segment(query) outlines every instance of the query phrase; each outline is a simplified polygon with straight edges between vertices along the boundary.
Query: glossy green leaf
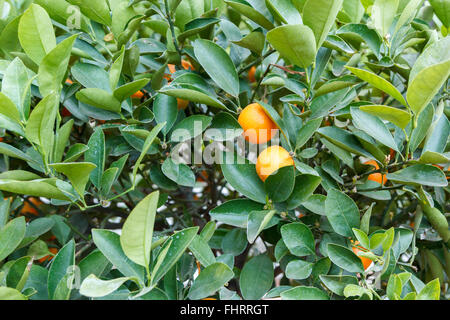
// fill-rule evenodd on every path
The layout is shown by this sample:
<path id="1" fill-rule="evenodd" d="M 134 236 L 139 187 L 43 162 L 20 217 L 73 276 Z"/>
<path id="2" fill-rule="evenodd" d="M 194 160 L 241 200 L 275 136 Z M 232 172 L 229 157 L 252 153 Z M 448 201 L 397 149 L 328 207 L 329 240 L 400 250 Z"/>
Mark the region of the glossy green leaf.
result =
<path id="1" fill-rule="evenodd" d="M 54 168 L 56 171 L 61 173 L 68 177 L 78 194 L 83 198 L 86 185 L 89 180 L 89 176 L 92 171 L 96 168 L 95 164 L 87 162 L 68 162 L 66 163 L 58 163 L 50 164 L 50 167 Z"/>
<path id="2" fill-rule="evenodd" d="M 349 197 L 345 194 L 335 189 L 329 189 L 327 197 L 325 204 L 325 208 L 328 219 L 334 231 L 343 236 L 352 237 L 352 228 L 358 228 L 360 223 L 359 218 L 360 216 L 358 208 L 354 201 Z"/>
<path id="3" fill-rule="evenodd" d="M 95 298 L 102 297 L 110 294 L 114 292 L 126 282 L 131 280 L 137 282 L 139 281 L 135 278 L 129 277 L 123 277 L 117 278 L 110 280 L 102 280 L 96 277 L 95 275 L 91 274 L 81 283 L 80 294 L 88 297 Z"/>
<path id="4" fill-rule="evenodd" d="M 0 261 L 4 260 L 7 257 L 15 250 L 22 240 L 25 235 L 26 228 L 25 217 L 20 217 L 12 220 L 0 229 Z"/>
<path id="5" fill-rule="evenodd" d="M 421 185 L 425 186 L 444 187 L 448 185 L 445 175 L 440 169 L 430 165 L 420 164 L 416 164 L 403 169 L 399 170 L 395 172 L 387 174 L 387 179 L 391 181 L 408 185 L 412 185 L 417 186 Z"/>
<path id="6" fill-rule="evenodd" d="M 307 68 L 314 61 L 316 53 L 316 42 L 313 31 L 306 25 L 286 25 L 277 27 L 267 33 L 267 39 L 272 46 L 279 52 L 282 57 L 287 59 L 294 64 L 304 68 Z"/>
<path id="7" fill-rule="evenodd" d="M 394 20 L 397 10 L 399 4 L 399 0 L 375 0 L 372 9 L 371 17 L 372 17 L 375 27 L 382 37 L 387 35 L 390 27 Z"/>
<path id="8" fill-rule="evenodd" d="M 96 88 L 86 88 L 88 89 L 83 89 L 76 94 L 76 98 L 80 101 L 91 106 L 105 110 L 119 113 L 121 110 L 121 102 L 110 93 L 104 90 Z"/>
<path id="9" fill-rule="evenodd" d="M 273 267 L 273 263 L 267 255 L 258 255 L 247 261 L 242 270 L 240 275 L 239 282 L 240 287 L 243 298 L 247 300 L 257 300 L 263 297 L 272 286 L 274 273 Z"/>
<path id="10" fill-rule="evenodd" d="M 403 129 L 407 126 L 411 119 L 411 115 L 406 111 L 397 108 L 381 105 L 369 105 L 365 106 L 360 106 L 359 109 L 363 111 L 372 115 L 380 117 L 381 119 L 389 121 L 394 124 Z"/>
<path id="11" fill-rule="evenodd" d="M 57 253 L 53 260 L 49 270 L 48 277 L 48 288 L 49 298 L 53 299 L 58 286 L 61 281 L 69 271 L 68 269 L 75 264 L 75 244 L 74 240 L 71 240 Z"/>
<path id="12" fill-rule="evenodd" d="M 248 217 L 247 228 L 247 238 L 249 243 L 253 243 L 256 239 L 262 230 L 264 230 L 269 223 L 276 212 L 275 210 L 265 210 L 263 211 L 251 211 Z"/>
<path id="13" fill-rule="evenodd" d="M 310 255 L 315 253 L 314 244 L 314 238 L 312 233 L 310 229 L 304 224 L 299 222 L 294 223 L 286 224 L 281 227 L 281 233 L 283 241 L 288 249 L 293 255 L 300 256 L 305 256 Z"/>
<path id="14" fill-rule="evenodd" d="M 212 264 L 202 270 L 198 277 L 194 281 L 189 291 L 188 295 L 189 299 L 196 300 L 204 298 L 212 295 L 222 287 L 229 281 L 233 278 L 234 274 L 232 270 L 226 265 L 222 263 L 219 262 Z"/>
<path id="15" fill-rule="evenodd" d="M 154 225 L 159 195 L 159 191 L 155 191 L 139 202 L 129 215 L 123 226 L 120 238 L 120 242 L 123 250 L 129 259 L 138 264 L 145 267 L 149 265 L 150 261 L 150 255 Z"/>
<path id="16" fill-rule="evenodd" d="M 212 218 L 219 222 L 222 222 L 229 225 L 241 228 L 246 228 L 249 214 L 253 211 L 260 211 L 263 209 L 263 205 L 248 199 L 235 199 L 226 202 L 216 207 L 212 210 L 209 213 Z"/>
<path id="17" fill-rule="evenodd" d="M 315 287 L 302 286 L 298 286 L 291 289 L 282 292 L 280 297 L 284 300 L 329 300 L 329 296 L 323 291 Z"/>
<path id="18" fill-rule="evenodd" d="M 349 249 L 340 245 L 329 243 L 327 247 L 328 256 L 332 262 L 341 268 L 349 272 L 358 272 L 362 273 L 364 270 L 361 260 Z"/>

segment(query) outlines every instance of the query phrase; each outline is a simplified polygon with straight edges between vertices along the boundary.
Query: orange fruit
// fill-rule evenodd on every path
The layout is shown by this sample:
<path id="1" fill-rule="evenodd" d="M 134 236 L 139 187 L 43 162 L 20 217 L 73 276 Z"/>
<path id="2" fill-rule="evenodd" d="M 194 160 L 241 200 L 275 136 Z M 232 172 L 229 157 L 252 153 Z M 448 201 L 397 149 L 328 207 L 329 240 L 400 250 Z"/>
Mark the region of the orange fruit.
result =
<path id="1" fill-rule="evenodd" d="M 48 260 L 48 261 L 52 260 L 54 256 L 50 255 L 48 255 L 38 260 L 41 264 L 42 263 Z M 49 251 L 55 255 L 56 255 L 56 254 L 59 250 L 56 248 L 49 248 Z"/>
<path id="2" fill-rule="evenodd" d="M 36 216 L 40 215 L 39 214 L 35 207 L 39 207 L 42 203 L 38 198 L 33 197 L 29 197 L 24 203 L 22 208 L 20 211 L 20 215 L 24 215 L 29 214 Z M 30 203 L 30 202 L 33 204 L 32 206 Z"/>
<path id="3" fill-rule="evenodd" d="M 203 298 L 205 299 L 201 299 L 204 300 L 218 300 L 214 298 Z"/>
<path id="4" fill-rule="evenodd" d="M 245 139 L 251 143 L 256 144 L 261 144 L 270 141 L 275 134 L 277 129 L 277 126 L 258 103 L 252 103 L 243 109 L 239 116 L 238 121 L 241 126 L 244 130 L 244 135 Z"/>
<path id="5" fill-rule="evenodd" d="M 206 182 L 205 179 L 208 179 L 208 174 L 206 170 L 202 170 L 199 176 L 196 181 L 201 182 Z"/>
<path id="6" fill-rule="evenodd" d="M 391 147 L 390 150 L 390 158 L 392 161 L 395 157 L 395 153 L 396 153 Z"/>
<path id="7" fill-rule="evenodd" d="M 359 257 L 362 262 L 365 271 L 372 263 L 372 259 L 371 261 L 370 259 L 365 257 L 359 256 L 358 255 L 359 252 L 365 252 L 365 249 L 360 246 L 358 246 L 359 242 L 360 241 L 356 241 L 352 247 L 353 252 Z"/>
<path id="8" fill-rule="evenodd" d="M 255 75 L 256 71 L 256 67 L 254 66 L 252 66 L 248 72 L 248 80 L 251 82 L 255 82 L 256 80 Z"/>
<path id="9" fill-rule="evenodd" d="M 386 174 L 377 173 L 373 173 L 368 176 L 368 180 L 371 180 L 377 182 L 377 183 L 385 185 L 387 181 Z M 368 165 L 372 165 L 377 171 L 379 168 L 379 167 L 378 163 L 374 160 L 370 160 L 364 163 L 364 164 Z"/>
<path id="10" fill-rule="evenodd" d="M 73 82 L 71 79 L 67 78 L 65 82 L 67 82 L 65 83 L 70 85 L 74 83 Z"/>
<path id="11" fill-rule="evenodd" d="M 256 170 L 258 175 L 262 181 L 266 181 L 267 177 L 280 168 L 287 166 L 294 166 L 294 161 L 288 151 L 283 148 L 279 146 L 271 146 L 266 149 L 259 154 L 256 164 Z"/>
<path id="12" fill-rule="evenodd" d="M 182 99 L 178 98 L 177 97 L 177 102 L 178 110 L 182 110 L 186 109 L 189 103 L 189 101 L 187 100 Z"/>
<path id="13" fill-rule="evenodd" d="M 299 218 L 301 218 L 305 217 L 305 214 L 304 213 L 300 213 L 296 216 Z"/>
<path id="14" fill-rule="evenodd" d="M 141 91 L 139 91 L 135 93 L 131 96 L 131 98 L 138 99 L 142 99 L 143 96 L 144 98 L 144 93 Z"/>
<path id="15" fill-rule="evenodd" d="M 4 138 L 2 137 L 0 137 L 0 142 L 3 142 Z"/>

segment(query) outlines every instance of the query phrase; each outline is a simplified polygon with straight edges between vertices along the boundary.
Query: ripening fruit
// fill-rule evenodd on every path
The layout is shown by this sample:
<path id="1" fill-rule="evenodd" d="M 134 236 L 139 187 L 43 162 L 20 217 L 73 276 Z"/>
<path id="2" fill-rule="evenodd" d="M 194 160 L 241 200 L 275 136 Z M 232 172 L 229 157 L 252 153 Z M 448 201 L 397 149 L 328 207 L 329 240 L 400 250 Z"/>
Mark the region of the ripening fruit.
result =
<path id="1" fill-rule="evenodd" d="M 66 108 L 64 106 L 61 112 L 61 114 L 63 117 L 67 117 L 71 116 L 71 112 Z"/>
<path id="2" fill-rule="evenodd" d="M 248 78 L 249 82 L 253 83 L 254 82 L 256 81 L 256 76 L 255 78 L 256 71 L 256 67 L 254 66 L 252 66 L 248 72 Z"/>
<path id="3" fill-rule="evenodd" d="M 65 82 L 66 82 L 66 84 L 72 85 L 73 83 L 73 81 L 71 79 L 67 78 Z"/>
<path id="4" fill-rule="evenodd" d="M 131 96 L 131 98 L 138 99 L 142 99 L 144 97 L 144 93 L 141 91 L 139 91 L 135 93 Z"/>
<path id="5" fill-rule="evenodd" d="M 21 215 L 31 214 L 32 215 L 38 216 L 39 214 L 35 207 L 39 207 L 42 203 L 38 198 L 33 197 L 29 197 L 24 203 L 24 204 L 20 212 Z M 28 202 L 30 202 L 34 205 L 32 205 Z"/>
<path id="6" fill-rule="evenodd" d="M 377 183 L 385 185 L 387 181 L 386 174 L 377 173 L 373 173 L 368 176 L 368 180 L 371 180 L 377 182 Z M 364 163 L 364 164 L 368 165 L 372 165 L 377 171 L 379 168 L 379 166 L 375 160 L 370 160 Z"/>
<path id="7" fill-rule="evenodd" d="M 48 260 L 48 261 L 52 260 L 54 256 L 50 255 L 48 255 L 38 260 L 41 264 L 42 263 Z M 59 250 L 56 248 L 49 248 L 49 251 L 55 255 L 57 254 Z"/>
<path id="8" fill-rule="evenodd" d="M 288 166 L 294 166 L 294 161 L 288 151 L 283 148 L 279 146 L 271 146 L 266 149 L 259 154 L 256 164 L 256 170 L 258 175 L 262 181 L 266 181 L 267 177 L 280 168 Z"/>
<path id="9" fill-rule="evenodd" d="M 257 103 L 253 103 L 244 108 L 240 114 L 238 120 L 239 123 L 244 130 L 244 135 L 245 139 L 251 143 L 256 144 L 261 144 L 270 141 L 275 134 L 277 129 L 276 125 L 266 113 L 262 107 L 262 106 Z"/>
<path id="10" fill-rule="evenodd" d="M 359 242 L 360 241 L 356 241 L 352 247 L 353 252 L 359 257 L 362 262 L 365 271 L 372 263 L 372 259 L 371 261 L 370 259 L 365 257 L 359 256 L 358 255 L 359 252 L 365 252 L 361 246 L 358 246 Z"/>

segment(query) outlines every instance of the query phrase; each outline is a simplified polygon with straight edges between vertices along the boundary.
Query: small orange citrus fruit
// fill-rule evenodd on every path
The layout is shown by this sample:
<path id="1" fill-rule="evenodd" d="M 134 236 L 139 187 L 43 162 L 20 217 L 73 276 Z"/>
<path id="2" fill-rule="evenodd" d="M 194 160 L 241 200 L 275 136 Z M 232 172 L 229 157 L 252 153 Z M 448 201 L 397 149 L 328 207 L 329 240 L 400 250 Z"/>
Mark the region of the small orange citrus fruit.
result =
<path id="1" fill-rule="evenodd" d="M 256 72 L 256 67 L 254 66 L 252 66 L 248 72 L 248 80 L 251 82 L 255 82 L 256 80 L 255 76 Z"/>
<path id="2" fill-rule="evenodd" d="M 244 130 L 245 139 L 251 143 L 256 144 L 261 144 L 270 141 L 275 134 L 278 128 L 276 124 L 272 120 L 266 113 L 260 104 L 256 103 L 252 103 L 243 109 L 239 116 L 238 121 L 241 126 Z"/>
<path id="3" fill-rule="evenodd" d="M 385 185 L 387 181 L 386 174 L 377 173 L 373 173 L 368 176 L 368 180 L 371 180 L 377 182 L 377 183 Z M 374 160 L 370 160 L 364 163 L 364 164 L 373 166 L 377 171 L 379 168 L 379 167 L 378 163 Z"/>
<path id="4" fill-rule="evenodd" d="M 359 257 L 363 264 L 364 270 L 368 270 L 366 269 L 372 264 L 372 260 L 368 259 L 370 258 L 363 257 L 358 255 L 359 252 L 365 252 L 365 249 L 360 246 L 358 246 L 359 242 L 360 241 L 356 241 L 352 247 L 353 252 Z"/>
<path id="5" fill-rule="evenodd" d="M 29 197 L 24 203 L 22 209 L 20 210 L 20 214 L 23 215 L 30 214 L 36 216 L 40 215 L 39 214 L 35 207 L 39 207 L 42 203 L 38 198 L 33 197 Z M 29 203 L 31 202 L 32 204 Z"/>
<path id="6" fill-rule="evenodd" d="M 294 161 L 288 151 L 283 148 L 279 146 L 271 146 L 266 149 L 259 154 L 256 164 L 256 170 L 258 175 L 262 181 L 266 181 L 267 177 L 277 170 L 283 167 L 288 166 L 294 166 Z"/>

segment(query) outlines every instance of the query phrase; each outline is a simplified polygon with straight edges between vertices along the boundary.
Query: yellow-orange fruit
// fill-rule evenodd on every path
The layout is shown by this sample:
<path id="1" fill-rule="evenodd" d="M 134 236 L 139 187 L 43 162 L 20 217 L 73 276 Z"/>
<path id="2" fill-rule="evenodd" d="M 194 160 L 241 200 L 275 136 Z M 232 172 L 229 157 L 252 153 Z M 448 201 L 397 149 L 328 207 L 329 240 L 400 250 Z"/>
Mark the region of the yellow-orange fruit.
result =
<path id="1" fill-rule="evenodd" d="M 251 82 L 255 82 L 256 80 L 255 76 L 256 72 L 256 67 L 254 66 L 252 66 L 248 72 L 248 80 Z"/>
<path id="2" fill-rule="evenodd" d="M 371 261 L 370 259 L 365 257 L 359 256 L 358 255 L 359 252 L 363 252 L 366 251 L 361 249 L 365 249 L 360 246 L 358 246 L 359 242 L 360 241 L 356 241 L 352 247 L 353 252 L 359 257 L 362 262 L 365 271 L 372 263 L 372 259 Z"/>
<path id="3" fill-rule="evenodd" d="M 288 166 L 294 166 L 294 161 L 288 151 L 283 148 L 279 146 L 272 146 L 262 151 L 258 157 L 256 164 L 256 170 L 258 175 L 262 181 L 265 181 L 269 175 L 270 175 L 280 168 Z"/>
<path id="4" fill-rule="evenodd" d="M 23 215 L 29 214 L 33 215 L 38 216 L 39 214 L 35 207 L 39 207 L 42 203 L 38 198 L 33 197 L 29 197 L 24 203 L 22 209 L 20 210 L 20 214 Z M 32 204 L 29 203 L 31 202 Z"/>
<path id="5" fill-rule="evenodd" d="M 135 99 L 142 99 L 143 96 L 144 98 L 144 93 L 141 91 L 137 91 L 139 92 L 134 93 L 131 97 Z"/>
<path id="6" fill-rule="evenodd" d="M 377 173 L 373 173 L 368 176 L 368 180 L 371 180 L 377 182 L 377 183 L 385 185 L 387 181 L 386 174 Z M 372 165 L 377 171 L 379 168 L 379 166 L 375 160 L 371 160 L 364 163 L 364 164 L 368 165 Z"/>
<path id="7" fill-rule="evenodd" d="M 187 100 L 177 98 L 177 102 L 178 110 L 182 110 L 186 109 L 189 103 L 189 101 Z M 186 70 L 195 70 L 191 63 L 188 61 L 183 59 L 181 62 L 182 67 Z M 176 71 L 175 65 L 171 64 L 168 64 L 168 68 L 171 74 L 174 74 Z M 165 78 L 166 79 L 170 82 L 171 80 L 171 76 L 166 75 Z"/>
<path id="8" fill-rule="evenodd" d="M 278 129 L 276 125 L 266 113 L 262 107 L 262 106 L 257 103 L 254 103 L 249 105 L 243 109 L 239 116 L 238 121 L 244 131 L 244 135 L 245 139 L 251 143 L 256 144 L 261 144 L 270 141 L 275 134 Z"/>

